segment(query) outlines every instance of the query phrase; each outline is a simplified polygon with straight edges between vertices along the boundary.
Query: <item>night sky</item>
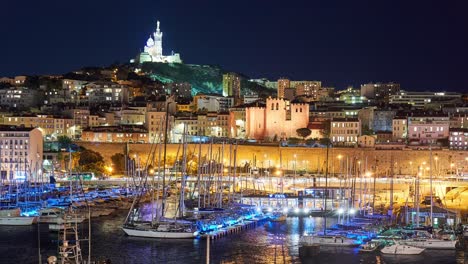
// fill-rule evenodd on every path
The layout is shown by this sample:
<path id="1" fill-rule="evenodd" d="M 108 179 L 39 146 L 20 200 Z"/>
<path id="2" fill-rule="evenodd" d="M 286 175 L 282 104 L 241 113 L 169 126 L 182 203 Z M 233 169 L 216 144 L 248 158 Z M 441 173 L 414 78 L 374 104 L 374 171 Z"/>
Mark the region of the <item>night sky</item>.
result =
<path id="1" fill-rule="evenodd" d="M 85 66 L 105 66 L 117 61 L 126 62 L 142 50 L 147 38 L 155 29 L 157 20 L 161 21 L 164 54 L 169 54 L 173 50 L 180 53 L 185 63 L 196 64 L 215 64 L 251 77 L 267 77 L 275 80 L 283 76 L 296 80 L 321 80 L 325 86 L 332 86 L 342 89 L 349 85 L 358 86 L 365 82 L 388 81 L 400 82 L 403 90 L 440 90 L 468 92 L 468 1 L 341 1 L 281 1 L 259 0 L 242 1 L 206 0 L 169 1 L 67 0 L 4 0 L 0 15 L 0 76 L 63 73 Z"/>

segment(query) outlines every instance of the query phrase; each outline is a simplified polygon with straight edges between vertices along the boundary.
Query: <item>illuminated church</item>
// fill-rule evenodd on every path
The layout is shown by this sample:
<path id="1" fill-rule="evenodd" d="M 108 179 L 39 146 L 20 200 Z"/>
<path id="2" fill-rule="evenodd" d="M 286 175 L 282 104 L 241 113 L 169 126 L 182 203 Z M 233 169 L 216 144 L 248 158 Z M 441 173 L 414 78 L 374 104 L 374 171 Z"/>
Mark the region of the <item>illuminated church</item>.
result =
<path id="1" fill-rule="evenodd" d="M 152 62 L 175 63 L 182 63 L 182 60 L 180 58 L 180 54 L 176 53 L 172 53 L 171 55 L 165 56 L 163 55 L 162 46 L 162 38 L 163 34 L 160 30 L 160 23 L 161 22 L 157 21 L 157 25 L 156 32 L 154 32 L 152 36 L 149 37 L 144 48 L 144 52 L 140 53 L 138 58 L 140 63 L 147 62 Z"/>

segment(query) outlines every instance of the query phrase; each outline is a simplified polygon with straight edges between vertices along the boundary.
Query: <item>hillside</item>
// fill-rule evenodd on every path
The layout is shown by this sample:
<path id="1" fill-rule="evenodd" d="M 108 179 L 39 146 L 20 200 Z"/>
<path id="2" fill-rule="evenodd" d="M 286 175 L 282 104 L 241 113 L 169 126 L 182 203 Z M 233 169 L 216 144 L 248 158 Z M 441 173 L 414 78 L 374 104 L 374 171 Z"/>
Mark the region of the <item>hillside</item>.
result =
<path id="1" fill-rule="evenodd" d="M 222 76 L 226 71 L 217 66 L 207 65 L 183 64 L 153 63 L 142 63 L 142 71 L 154 80 L 158 80 L 164 83 L 177 82 L 189 82 L 192 86 L 192 95 L 196 95 L 198 93 L 211 93 L 222 94 Z M 261 95 L 270 94 L 272 91 L 260 85 L 246 81 L 247 77 L 239 74 L 245 78 L 241 84 L 243 94 L 251 92 L 255 92 Z"/>

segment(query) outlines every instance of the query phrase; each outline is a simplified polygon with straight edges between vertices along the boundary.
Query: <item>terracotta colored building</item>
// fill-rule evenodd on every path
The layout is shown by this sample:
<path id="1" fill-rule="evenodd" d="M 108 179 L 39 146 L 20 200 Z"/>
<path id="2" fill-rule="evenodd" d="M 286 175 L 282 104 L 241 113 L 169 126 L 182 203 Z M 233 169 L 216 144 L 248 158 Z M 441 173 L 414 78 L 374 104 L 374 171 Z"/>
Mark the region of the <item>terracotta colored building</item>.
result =
<path id="1" fill-rule="evenodd" d="M 111 143 L 116 142 L 120 143 L 124 142 L 135 143 L 148 143 L 149 139 L 148 132 L 143 126 L 106 126 L 102 127 L 98 127 L 90 128 L 83 130 L 81 140 L 89 142 L 107 142 Z"/>
<path id="2" fill-rule="evenodd" d="M 288 100 L 272 98 L 267 98 L 265 107 L 246 107 L 246 137 L 252 139 L 263 139 L 267 138 L 274 139 L 283 139 L 297 136 L 296 131 L 297 129 L 307 127 L 309 122 L 309 104 L 291 104 Z"/>

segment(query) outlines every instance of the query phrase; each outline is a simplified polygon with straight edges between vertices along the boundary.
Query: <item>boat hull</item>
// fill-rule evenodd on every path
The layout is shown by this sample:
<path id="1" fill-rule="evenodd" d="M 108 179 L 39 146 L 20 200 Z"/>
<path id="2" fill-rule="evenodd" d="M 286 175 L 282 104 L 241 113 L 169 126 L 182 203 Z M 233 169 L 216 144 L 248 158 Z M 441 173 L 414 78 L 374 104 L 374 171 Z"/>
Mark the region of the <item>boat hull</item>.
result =
<path id="1" fill-rule="evenodd" d="M 300 238 L 300 243 L 304 246 L 319 245 L 324 246 L 345 247 L 351 247 L 358 246 L 358 244 L 355 240 L 343 237 L 332 237 L 310 236 L 304 236 Z"/>
<path id="2" fill-rule="evenodd" d="M 425 249 L 423 248 L 419 248 L 406 245 L 394 245 L 390 246 L 387 246 L 381 249 L 382 254 L 401 255 L 417 255 L 422 253 Z"/>
<path id="3" fill-rule="evenodd" d="M 38 222 L 39 223 L 57 224 L 72 223 L 81 223 L 86 219 L 82 217 L 76 218 L 69 218 L 65 219 L 61 217 L 39 217 Z"/>
<path id="4" fill-rule="evenodd" d="M 422 241 L 405 241 L 401 243 L 403 243 L 410 246 L 422 248 L 431 249 L 456 249 L 456 241 L 444 240 L 426 240 Z"/>
<path id="5" fill-rule="evenodd" d="M 35 217 L 0 217 L 0 225 L 20 226 L 32 225 L 34 223 Z"/>
<path id="6" fill-rule="evenodd" d="M 158 238 L 182 239 L 187 239 L 194 238 L 198 236 L 198 231 L 192 232 L 168 232 L 164 231 L 148 230 L 138 230 L 136 229 L 126 228 L 124 226 L 123 230 L 127 235 L 137 237 Z"/>

